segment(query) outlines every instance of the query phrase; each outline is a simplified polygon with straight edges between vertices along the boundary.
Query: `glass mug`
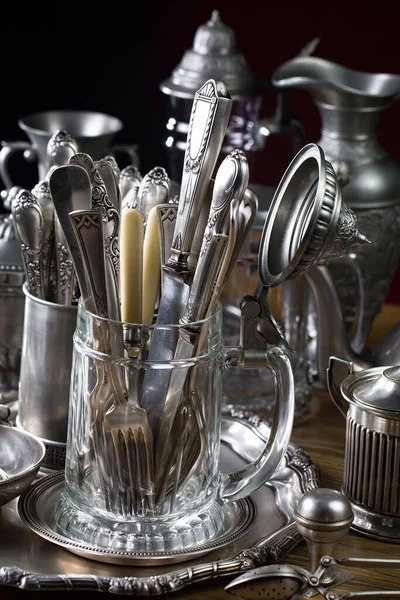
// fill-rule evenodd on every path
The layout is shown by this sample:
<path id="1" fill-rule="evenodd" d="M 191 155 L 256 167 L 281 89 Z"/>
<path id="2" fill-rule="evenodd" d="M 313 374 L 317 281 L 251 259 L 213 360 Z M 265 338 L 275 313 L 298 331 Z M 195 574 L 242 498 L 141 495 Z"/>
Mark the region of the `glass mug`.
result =
<path id="1" fill-rule="evenodd" d="M 165 361 L 149 361 L 146 355 L 157 325 L 133 325 L 101 318 L 90 313 L 80 303 L 74 340 L 64 487 L 55 512 L 55 521 L 58 531 L 67 538 L 96 546 L 103 551 L 119 549 L 130 553 L 178 551 L 218 538 L 226 526 L 226 510 L 264 484 L 281 464 L 291 437 L 294 407 L 294 387 L 290 363 L 284 351 L 277 347 L 251 353 L 251 365 L 256 361 L 273 370 L 277 380 L 277 399 L 270 437 L 259 457 L 237 473 L 223 474 L 219 471 L 222 383 L 223 369 L 231 363 L 246 366 L 246 351 L 240 347 L 224 348 L 222 332 L 222 304 L 213 315 L 199 322 L 164 326 L 178 341 L 182 338 L 193 342 L 195 349 L 191 358 Z M 164 404 L 161 420 L 154 427 L 149 425 L 153 417 L 140 407 L 140 398 L 149 376 L 160 385 L 160 398 Z M 109 350 L 122 338 L 125 344 L 124 356 L 119 356 Z"/>

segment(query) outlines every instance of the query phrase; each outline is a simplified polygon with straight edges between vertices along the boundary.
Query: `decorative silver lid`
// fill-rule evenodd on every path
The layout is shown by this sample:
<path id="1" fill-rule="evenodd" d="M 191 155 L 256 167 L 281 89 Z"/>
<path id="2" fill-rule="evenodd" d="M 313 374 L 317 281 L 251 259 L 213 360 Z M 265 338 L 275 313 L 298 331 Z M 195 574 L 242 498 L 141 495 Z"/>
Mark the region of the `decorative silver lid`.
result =
<path id="1" fill-rule="evenodd" d="M 378 372 L 369 368 L 363 372 L 363 376 L 354 378 L 353 383 L 348 391 L 350 399 L 356 403 L 369 407 L 373 409 L 377 409 L 400 416 L 400 366 L 392 366 Z"/>
<path id="2" fill-rule="evenodd" d="M 303 147 L 294 158 L 286 170 L 276 190 L 268 211 L 261 237 L 259 255 L 259 274 L 262 284 L 266 287 L 274 287 L 286 279 L 291 279 L 303 273 L 323 259 L 344 255 L 349 249 L 369 242 L 365 236 L 359 232 L 356 214 L 342 202 L 340 189 L 335 172 L 331 164 L 326 160 L 323 150 L 316 144 L 311 143 Z"/>
<path id="3" fill-rule="evenodd" d="M 218 11 L 214 10 L 210 20 L 198 28 L 195 35 L 193 47 L 185 52 L 180 63 L 173 71 L 171 77 L 160 84 L 161 91 L 166 94 L 183 98 L 193 98 L 197 90 L 209 79 L 222 79 L 226 84 L 233 99 L 261 95 L 265 92 L 268 84 L 267 80 L 257 80 L 248 66 L 244 56 L 237 50 L 235 36 L 232 29 L 222 22 Z"/>

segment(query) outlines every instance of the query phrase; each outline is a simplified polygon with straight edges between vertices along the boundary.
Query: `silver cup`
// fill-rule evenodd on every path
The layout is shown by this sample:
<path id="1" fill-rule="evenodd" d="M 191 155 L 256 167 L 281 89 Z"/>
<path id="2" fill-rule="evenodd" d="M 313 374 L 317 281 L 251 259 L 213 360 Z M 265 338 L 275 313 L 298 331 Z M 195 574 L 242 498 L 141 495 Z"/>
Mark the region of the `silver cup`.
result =
<path id="1" fill-rule="evenodd" d="M 23 289 L 25 296 L 25 313 L 23 334 L 18 404 L 17 427 L 35 435 L 45 443 L 46 455 L 41 469 L 56 470 L 64 468 L 68 421 L 69 393 L 72 362 L 73 338 L 77 316 L 77 307 L 52 303 L 32 296 L 24 282 Z"/>
<path id="2" fill-rule="evenodd" d="M 121 131 L 123 127 L 122 121 L 114 116 L 92 111 L 66 110 L 54 110 L 34 113 L 18 120 L 18 125 L 25 133 L 30 141 L 2 142 L 2 148 L 0 152 L 0 175 L 7 191 L 14 185 L 10 172 L 10 158 L 17 153 L 22 152 L 27 160 L 38 160 L 38 175 L 40 180 L 45 178 L 50 167 L 47 154 L 47 145 L 52 135 L 59 130 L 65 130 L 73 137 L 77 144 L 79 151 L 89 154 L 95 161 L 107 154 L 115 155 L 119 151 L 127 154 L 129 163 L 136 164 L 138 160 L 134 145 L 110 145 L 115 135 Z"/>

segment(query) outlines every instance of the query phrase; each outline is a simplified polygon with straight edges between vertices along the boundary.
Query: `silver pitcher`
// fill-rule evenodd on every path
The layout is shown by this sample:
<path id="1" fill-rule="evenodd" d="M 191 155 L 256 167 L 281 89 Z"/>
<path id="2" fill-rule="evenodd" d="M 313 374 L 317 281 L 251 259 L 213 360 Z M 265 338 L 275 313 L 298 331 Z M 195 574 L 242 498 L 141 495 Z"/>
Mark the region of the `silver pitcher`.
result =
<path id="1" fill-rule="evenodd" d="M 124 153 L 128 155 L 128 163 L 139 164 L 135 146 L 122 144 L 111 146 L 112 139 L 124 128 L 121 120 L 114 116 L 93 111 L 67 110 L 50 110 L 34 113 L 20 119 L 17 124 L 25 133 L 30 141 L 2 142 L 2 148 L 0 152 L 0 176 L 3 182 L 6 192 L 14 186 L 10 172 L 10 160 L 13 155 L 22 152 L 28 161 L 38 160 L 38 180 L 44 180 L 50 167 L 47 151 L 48 142 L 54 133 L 60 130 L 65 130 L 76 141 L 79 151 L 89 154 L 95 160 L 102 158 L 106 154 Z M 5 198 L 6 193 L 2 192 Z"/>
<path id="2" fill-rule="evenodd" d="M 400 75 L 366 73 L 348 69 L 332 62 L 316 57 L 297 57 L 282 64 L 272 75 L 272 81 L 277 89 L 298 88 L 310 93 L 320 113 L 322 124 L 321 138 L 318 143 L 322 148 L 328 161 L 332 163 L 341 182 L 343 200 L 356 213 L 360 228 L 372 244 L 357 247 L 358 268 L 363 274 L 363 285 L 364 305 L 362 313 L 358 316 L 360 291 L 357 270 L 353 269 L 354 261 L 347 266 L 330 263 L 329 270 L 337 290 L 347 333 L 352 334 L 357 330 L 351 341 L 353 349 L 358 352 L 362 350 L 373 319 L 378 314 L 389 289 L 399 261 L 400 247 L 398 240 L 400 232 L 400 164 L 380 146 L 377 139 L 380 121 L 384 112 L 400 94 Z M 357 327 L 357 318 L 362 320 Z"/>

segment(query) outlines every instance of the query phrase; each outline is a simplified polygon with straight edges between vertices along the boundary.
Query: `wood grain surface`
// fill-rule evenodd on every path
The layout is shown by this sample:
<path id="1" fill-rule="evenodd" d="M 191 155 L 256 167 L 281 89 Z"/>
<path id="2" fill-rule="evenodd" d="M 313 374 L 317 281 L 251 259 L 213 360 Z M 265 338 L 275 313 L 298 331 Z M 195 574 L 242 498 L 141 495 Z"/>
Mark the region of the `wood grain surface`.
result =
<path id="1" fill-rule="evenodd" d="M 321 486 L 337 489 L 341 488 L 343 470 L 345 427 L 345 420 L 333 403 L 326 392 L 318 391 L 313 394 L 311 409 L 308 415 L 293 427 L 292 441 L 308 453 L 314 464 L 319 468 L 321 477 Z M 383 589 L 388 590 L 400 590 L 400 569 L 361 569 L 351 568 L 351 574 L 355 577 L 331 590 L 341 594 L 352 591 Z M 351 531 L 348 536 L 336 546 L 335 556 L 339 557 L 356 556 L 400 559 L 400 544 L 384 542 L 372 539 Z M 167 598 L 195 600 L 221 600 L 234 597 L 223 590 L 231 579 L 227 577 L 207 581 L 187 587 L 181 591 L 162 597 Z M 400 305 L 385 305 L 374 323 L 368 344 L 372 346 L 400 319 Z M 0 598 L 6 600 L 13 598 L 57 598 L 57 600 L 71 599 L 75 592 L 28 592 L 10 587 L 1 587 Z M 306 543 L 302 542 L 285 558 L 285 562 L 302 566 L 307 568 L 309 564 Z M 99 592 L 85 592 L 85 600 L 99 600 Z M 321 598 L 318 594 L 314 598 Z"/>

